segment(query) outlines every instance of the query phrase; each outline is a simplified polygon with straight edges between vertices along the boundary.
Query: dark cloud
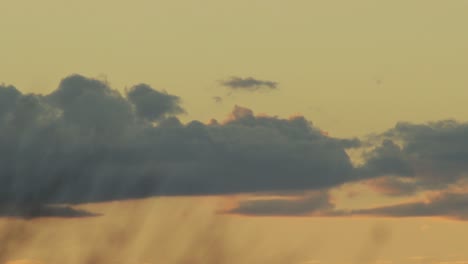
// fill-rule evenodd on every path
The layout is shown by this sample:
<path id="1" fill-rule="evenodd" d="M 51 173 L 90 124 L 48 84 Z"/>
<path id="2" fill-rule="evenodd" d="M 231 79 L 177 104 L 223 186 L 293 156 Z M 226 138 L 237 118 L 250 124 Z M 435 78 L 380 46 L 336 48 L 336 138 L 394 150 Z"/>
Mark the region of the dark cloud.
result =
<path id="1" fill-rule="evenodd" d="M 425 124 L 399 123 L 393 128 L 378 136 L 383 139 L 383 143 L 367 154 L 365 164 L 359 168 L 359 175 L 368 177 L 391 176 L 395 179 L 391 180 L 387 179 L 387 183 L 393 181 L 393 189 L 398 193 L 407 194 L 413 192 L 416 185 L 419 190 L 442 190 L 448 186 L 464 179 L 468 176 L 468 130 L 468 124 L 447 120 Z M 401 190 L 397 191 L 396 178 L 408 179 L 398 182 Z"/>
<path id="2" fill-rule="evenodd" d="M 329 194 L 325 191 L 317 191 L 308 194 L 302 197 L 289 199 L 284 198 L 278 199 L 279 198 L 271 199 L 259 199 L 243 201 L 235 208 L 226 212 L 229 213 L 246 215 L 259 216 L 304 216 L 319 215 L 333 208 L 334 206 L 330 201 Z"/>
<path id="3" fill-rule="evenodd" d="M 93 79 L 89 79 L 79 75 L 73 75 L 62 80 L 59 86 L 54 92 L 49 95 L 41 97 L 36 96 L 38 102 L 44 109 L 49 117 L 52 132 L 58 132 L 57 137 L 63 136 L 64 137 L 69 136 L 70 138 L 62 138 L 70 142 L 61 142 L 67 144 L 77 142 L 70 134 L 66 135 L 61 131 L 57 131 L 58 126 L 71 131 L 79 131 L 81 136 L 87 133 L 87 137 L 102 142 L 117 138 L 133 126 L 134 116 L 131 106 L 125 98 L 120 95 L 117 91 L 110 88 L 106 83 Z M 38 116 L 42 119 L 44 114 Z"/>
<path id="4" fill-rule="evenodd" d="M 347 213 L 347 215 L 366 215 L 379 216 L 402 217 L 422 217 L 439 216 L 456 219 L 464 220 L 468 220 L 468 194 L 466 193 L 445 192 L 434 195 L 425 201 L 406 203 L 395 205 L 381 207 L 377 207 L 369 209 L 355 210 Z"/>
<path id="5" fill-rule="evenodd" d="M 180 105 L 180 98 L 176 96 L 167 94 L 166 92 L 160 92 L 156 90 L 145 84 L 141 84 L 133 87 L 127 92 L 127 96 L 130 101 L 135 105 L 136 109 L 136 113 L 141 117 L 150 121 L 157 121 L 165 117 L 169 114 L 171 115 L 185 113 L 184 109 Z"/>
<path id="6" fill-rule="evenodd" d="M 16 103 L 21 94 L 16 88 L 12 86 L 8 86 L 0 85 L 0 118 L 3 118 L 3 114 L 4 115 L 9 112 L 9 111 Z"/>
<path id="7" fill-rule="evenodd" d="M 56 90 L 47 95 L 22 94 L 12 86 L 0 88 L 0 101 L 8 102 L 1 105 L 0 124 L 0 202 L 10 215 L 38 215 L 29 212 L 37 212 L 47 215 L 73 215 L 72 209 L 51 207 L 60 204 L 71 204 L 137 198 L 159 195 L 197 195 L 312 190 L 327 188 L 353 179 L 353 168 L 345 151 L 349 142 L 325 136 L 307 120 L 302 117 L 288 119 L 255 116 L 252 110 L 237 106 L 227 121 L 220 123 L 216 121 L 206 124 L 196 121 L 182 124 L 174 115 L 182 112 L 178 97 L 157 91 L 146 85 L 138 85 L 130 89 L 125 97 L 103 82 L 77 75 L 64 78 Z"/>
<path id="8" fill-rule="evenodd" d="M 415 173 L 425 181 L 436 183 L 452 183 L 464 177 L 468 174 L 468 139 L 468 123 L 459 123 L 455 121 L 449 120 L 420 125 L 405 123 L 400 123 L 393 129 L 388 132 L 384 135 L 403 142 L 403 152 L 415 169 Z"/>
<path id="9" fill-rule="evenodd" d="M 353 169 L 354 175 L 378 193 L 391 196 L 410 195 L 426 191 L 437 191 L 440 195 L 432 196 L 428 201 L 411 203 L 345 212 L 329 210 L 321 212 L 330 215 L 366 215 L 402 217 L 407 216 L 440 216 L 466 220 L 468 215 L 465 209 L 468 205 L 468 194 L 459 192 L 453 193 L 448 190 L 454 186 L 465 186 L 468 174 L 468 166 L 466 162 L 468 158 L 468 124 L 449 120 L 423 124 L 398 123 L 395 127 L 376 137 L 382 141 L 378 143 L 366 142 L 362 143 L 358 141 L 352 144 L 344 144 L 348 147 L 372 147 L 362 155 L 364 160 L 363 164 Z M 261 215 L 264 210 L 272 214 L 285 215 L 288 209 L 292 211 L 288 215 L 297 215 L 296 211 L 301 203 L 297 200 L 281 200 L 267 201 L 250 201 L 240 205 L 236 210 L 252 215 L 256 210 Z M 249 112 L 239 111 L 245 116 L 251 116 Z M 313 206 L 313 202 L 309 201 L 308 205 Z"/>
<path id="10" fill-rule="evenodd" d="M 0 86 L 0 214 L 21 217 L 52 216 L 86 216 L 90 214 L 65 206 L 71 204 L 139 198 L 162 195 L 207 195 L 272 193 L 273 194 L 317 192 L 323 194 L 291 199 L 252 200 L 243 202 L 232 212 L 256 215 L 295 215 L 323 213 L 330 205 L 323 192 L 345 183 L 361 180 L 382 194 L 393 195 L 408 195 L 427 190 L 442 190 L 466 180 L 468 173 L 468 124 L 446 121 L 419 125 L 402 123 L 376 137 L 381 143 L 330 137 L 302 116 L 287 119 L 255 115 L 251 109 L 237 105 L 224 123 L 213 120 L 208 124 L 194 121 L 183 124 L 175 116 L 184 112 L 178 97 L 142 84 L 132 87 L 123 95 L 110 87 L 107 83 L 77 75 L 73 75 L 62 80 L 57 89 L 48 95 L 23 94 L 12 86 Z M 392 211 L 436 212 L 443 200 L 435 200 L 430 204 L 416 204 L 356 212 L 382 214 Z M 366 147 L 362 165 L 354 168 L 345 149 Z M 342 214 L 329 209 L 326 214 Z M 441 215 L 449 213 L 440 210 Z"/>
<path id="11" fill-rule="evenodd" d="M 221 81 L 222 85 L 234 90 L 242 90 L 255 91 L 264 88 L 273 89 L 277 89 L 278 87 L 278 83 L 273 81 L 263 80 L 259 80 L 252 77 L 243 78 L 239 77 L 231 77 L 230 79 Z"/>
<path id="12" fill-rule="evenodd" d="M 23 205 L 13 204 L 7 204 L 0 207 L 0 216 L 13 217 L 21 218 L 26 219 L 30 219 L 40 217 L 53 217 L 68 218 L 85 217 L 98 216 L 96 214 L 82 210 L 75 209 L 69 206 L 45 205 L 37 205 L 27 204 Z"/>
<path id="13" fill-rule="evenodd" d="M 387 139 L 388 140 L 384 140 L 382 144 L 377 146 L 371 151 L 364 154 L 364 158 L 366 159 L 365 164 L 359 168 L 359 175 L 362 177 L 376 177 L 390 175 L 409 176 L 413 175 L 412 168 L 407 157 L 400 147 L 392 141 Z"/>

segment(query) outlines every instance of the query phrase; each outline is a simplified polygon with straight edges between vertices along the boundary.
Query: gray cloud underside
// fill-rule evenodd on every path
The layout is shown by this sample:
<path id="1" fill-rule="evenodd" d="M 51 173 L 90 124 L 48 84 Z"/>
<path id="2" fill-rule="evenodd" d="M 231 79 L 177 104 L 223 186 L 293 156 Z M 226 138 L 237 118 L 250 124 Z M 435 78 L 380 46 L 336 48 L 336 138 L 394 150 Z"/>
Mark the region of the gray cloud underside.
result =
<path id="1" fill-rule="evenodd" d="M 252 77 L 243 78 L 239 77 L 231 77 L 230 79 L 222 81 L 221 82 L 222 85 L 231 89 L 238 90 L 242 90 L 255 91 L 264 88 L 273 89 L 277 89 L 278 87 L 278 83 L 273 81 L 263 80 L 259 80 Z"/>
<path id="2" fill-rule="evenodd" d="M 56 206 L 53 213 L 45 213 L 51 206 L 147 197 L 162 195 L 215 195 L 245 193 L 273 193 L 311 191 L 321 191 L 353 181 L 379 179 L 378 186 L 384 194 L 397 195 L 426 190 L 442 190 L 465 179 L 468 174 L 468 124 L 448 121 L 419 125 L 403 123 L 378 136 L 382 141 L 364 155 L 364 165 L 353 167 L 345 150 L 362 146 L 359 140 L 328 137 L 303 117 L 287 119 L 254 115 L 249 108 L 235 107 L 228 121 L 221 123 L 214 121 L 209 124 L 193 121 L 183 125 L 175 116 L 185 112 L 178 97 L 142 84 L 132 87 L 123 95 L 102 82 L 76 75 L 63 79 L 56 90 L 46 95 L 23 94 L 12 86 L 0 86 L 0 215 L 21 215 L 32 217 L 32 212 L 60 215 Z M 286 201 L 279 200 L 242 203 L 236 211 L 251 214 L 288 214 L 295 215 L 322 210 L 323 198 L 308 197 L 304 200 Z M 73 215 L 70 211 L 62 212 L 62 216 Z"/>
<path id="3" fill-rule="evenodd" d="M 69 206 L 47 205 L 35 205 L 37 204 L 23 205 L 7 204 L 0 207 L 0 216 L 9 217 L 21 218 L 26 219 L 31 219 L 41 217 L 54 217 L 67 218 L 88 217 L 99 216 L 93 213 L 82 210 L 75 209 Z"/>
<path id="4" fill-rule="evenodd" d="M 364 175 L 381 176 L 389 175 L 408 181 L 399 181 L 400 188 L 394 189 L 402 194 L 412 193 L 417 190 L 442 190 L 451 185 L 459 183 L 467 179 L 468 173 L 468 124 L 448 120 L 424 124 L 399 123 L 393 128 L 378 136 L 383 139 L 383 143 L 368 154 L 366 164 L 360 168 L 360 173 Z M 393 180 L 394 186 L 397 181 Z"/>
<path id="5" fill-rule="evenodd" d="M 327 216 L 332 217 L 355 216 L 363 215 L 368 216 L 397 217 L 441 217 L 460 220 L 468 220 L 468 193 L 442 192 L 427 200 L 365 209 L 347 210 L 336 210 L 335 207 L 326 191 L 320 191 L 321 195 L 305 196 L 301 198 L 291 199 L 275 199 L 249 200 L 241 202 L 237 207 L 224 213 L 238 214 L 256 216 Z"/>

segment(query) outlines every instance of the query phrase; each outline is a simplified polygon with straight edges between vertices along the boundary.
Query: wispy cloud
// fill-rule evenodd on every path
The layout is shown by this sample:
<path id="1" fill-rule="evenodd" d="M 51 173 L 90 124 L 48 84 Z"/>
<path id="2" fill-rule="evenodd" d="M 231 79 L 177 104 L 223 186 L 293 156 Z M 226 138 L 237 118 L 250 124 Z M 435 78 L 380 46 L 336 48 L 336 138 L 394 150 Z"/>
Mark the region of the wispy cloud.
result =
<path id="1" fill-rule="evenodd" d="M 261 80 L 250 77 L 243 78 L 234 76 L 229 79 L 221 81 L 220 83 L 224 86 L 234 90 L 239 90 L 256 91 L 262 89 L 277 89 L 278 87 L 278 83 L 274 81 L 265 80 Z"/>

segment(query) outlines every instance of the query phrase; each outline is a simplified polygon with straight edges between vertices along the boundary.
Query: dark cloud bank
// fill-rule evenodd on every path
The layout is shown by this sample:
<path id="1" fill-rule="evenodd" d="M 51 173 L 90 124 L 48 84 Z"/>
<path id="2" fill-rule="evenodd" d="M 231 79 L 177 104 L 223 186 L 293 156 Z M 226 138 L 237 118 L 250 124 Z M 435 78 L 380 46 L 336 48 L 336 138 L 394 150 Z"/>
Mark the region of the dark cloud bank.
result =
<path id="1" fill-rule="evenodd" d="M 175 116 L 185 112 L 177 96 L 156 90 L 145 84 L 136 85 L 122 95 L 105 83 L 78 75 L 74 75 L 63 79 L 56 90 L 46 95 L 23 94 L 12 86 L 0 86 L 0 215 L 22 217 L 55 216 L 72 217 L 93 215 L 62 205 L 161 196 L 216 195 L 246 193 L 307 193 L 293 199 L 272 199 L 245 201 L 229 212 L 254 215 L 321 215 L 368 214 L 399 216 L 408 215 L 445 215 L 455 217 L 463 213 L 455 210 L 467 201 L 462 194 L 442 196 L 428 205 L 411 204 L 342 213 L 333 211 L 327 189 L 349 182 L 375 180 L 383 194 L 404 195 L 425 190 L 442 190 L 465 179 L 468 171 L 468 125 L 450 121 L 419 125 L 402 123 L 378 137 L 381 143 L 366 153 L 364 166 L 353 167 L 345 149 L 360 147 L 361 143 L 358 139 L 343 139 L 328 137 L 303 117 L 284 119 L 256 115 L 249 109 L 236 106 L 228 120 L 223 123 L 213 122 L 207 125 L 196 120 L 183 125 Z"/>

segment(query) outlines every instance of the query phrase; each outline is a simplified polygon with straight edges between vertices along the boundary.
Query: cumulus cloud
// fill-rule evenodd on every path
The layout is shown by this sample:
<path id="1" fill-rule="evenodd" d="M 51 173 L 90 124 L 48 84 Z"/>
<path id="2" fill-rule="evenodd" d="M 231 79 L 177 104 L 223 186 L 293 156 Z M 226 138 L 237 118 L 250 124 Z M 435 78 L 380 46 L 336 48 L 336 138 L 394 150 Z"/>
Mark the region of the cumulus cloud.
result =
<path id="1" fill-rule="evenodd" d="M 345 150 L 349 142 L 325 136 L 305 118 L 299 116 L 291 119 L 263 116 L 255 116 L 252 110 L 237 106 L 225 123 L 212 122 L 208 125 L 195 120 L 183 125 L 175 116 L 183 111 L 178 97 L 154 89 L 146 85 L 138 85 L 130 88 L 124 96 L 103 82 L 78 75 L 72 75 L 62 80 L 57 89 L 48 95 L 23 94 L 12 86 L 0 86 L 0 101 L 8 102 L 1 105 L 0 124 L 0 212 L 5 215 L 32 217 L 43 215 L 81 216 L 89 214 L 56 205 L 138 198 L 159 195 L 194 195 L 313 190 L 335 186 L 352 179 L 353 169 Z"/>
<path id="2" fill-rule="evenodd" d="M 234 76 L 229 79 L 221 81 L 221 84 L 224 86 L 234 90 L 238 90 L 257 91 L 257 90 L 265 88 L 270 89 L 277 89 L 278 87 L 278 83 L 273 81 L 265 80 L 259 80 L 252 77 L 248 77 L 244 78 Z"/>
<path id="3" fill-rule="evenodd" d="M 127 92 L 127 96 L 129 100 L 133 103 L 136 108 L 136 113 L 141 117 L 150 121 L 157 121 L 165 117 L 169 114 L 180 114 L 186 112 L 180 105 L 180 98 L 176 96 L 167 94 L 166 92 L 160 92 L 145 84 L 141 84 L 133 87 Z"/>
<path id="4" fill-rule="evenodd" d="M 24 94 L 12 86 L 0 85 L 0 215 L 30 218 L 44 216 L 77 217 L 94 215 L 69 206 L 75 204 L 159 196 L 255 194 L 313 193 L 292 199 L 285 197 L 241 202 L 231 213 L 255 215 L 345 215 L 334 210 L 327 194 L 331 188 L 350 182 L 361 181 L 383 195 L 410 195 L 423 191 L 443 191 L 451 186 L 465 182 L 468 174 L 468 124 L 446 121 L 424 124 L 399 123 L 393 128 L 377 136 L 378 143 L 327 136 L 323 131 L 301 116 L 282 118 L 256 114 L 249 108 L 236 106 L 226 120 L 220 122 L 213 120 L 208 124 L 197 121 L 183 123 L 176 117 L 184 111 L 179 97 L 143 84 L 132 87 L 123 95 L 104 82 L 74 74 L 63 79 L 55 90 L 49 94 Z M 419 203 L 354 211 L 355 214 L 398 215 L 436 214 L 453 217 L 454 212 L 442 211 L 464 203 L 465 193 L 432 200 L 429 204 Z M 353 166 L 347 153 L 348 148 L 365 148 L 362 165 Z M 464 218 L 462 210 L 456 217 Z"/>

